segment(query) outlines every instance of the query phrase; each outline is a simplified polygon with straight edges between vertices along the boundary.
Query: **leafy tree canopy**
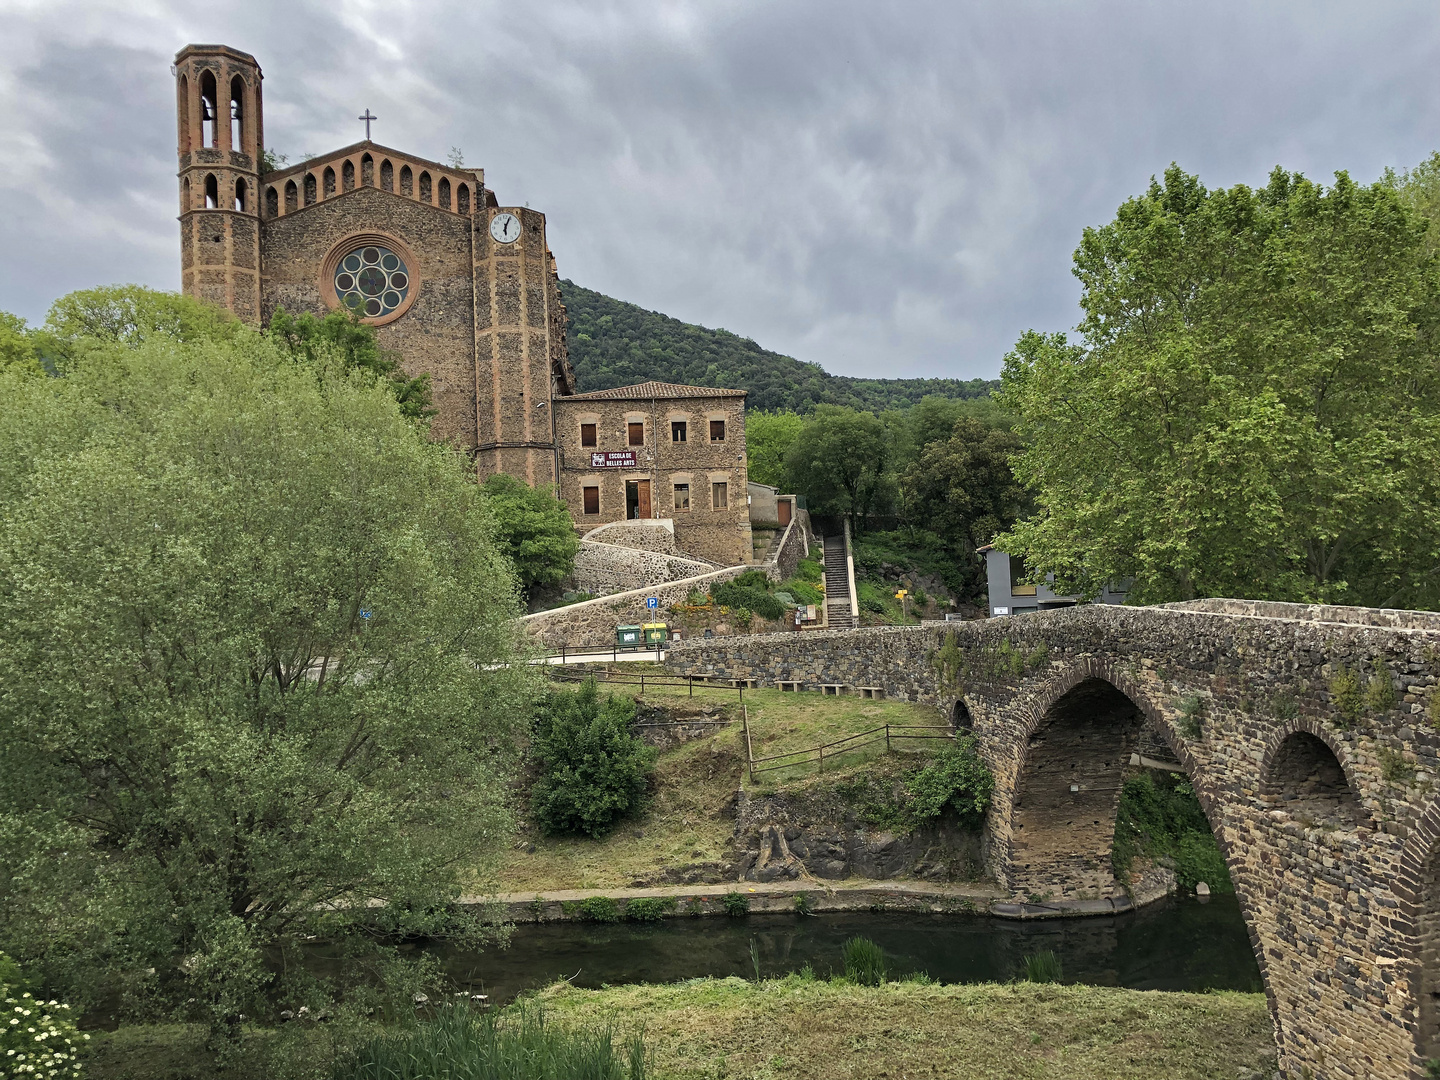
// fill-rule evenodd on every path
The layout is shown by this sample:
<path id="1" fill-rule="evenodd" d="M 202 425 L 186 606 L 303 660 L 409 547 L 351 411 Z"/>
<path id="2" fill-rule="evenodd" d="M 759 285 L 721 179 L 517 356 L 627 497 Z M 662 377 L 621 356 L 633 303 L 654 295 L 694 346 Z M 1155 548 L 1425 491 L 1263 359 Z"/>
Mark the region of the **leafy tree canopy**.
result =
<path id="1" fill-rule="evenodd" d="M 1005 361 L 1002 402 L 1023 416 L 1026 445 L 1014 458 L 1017 477 L 1034 488 L 1043 510 L 1000 539 L 1037 573 L 1055 572 L 1062 588 L 1094 593 L 1106 580 L 1134 576 L 1133 599 L 1152 602 L 1221 595 L 1297 601 L 1435 607 L 1440 601 L 1440 371 L 1437 361 L 1440 278 L 1427 246 L 1426 224 L 1388 182 L 1360 187 L 1341 172 L 1329 188 L 1277 169 L 1265 188 L 1210 191 L 1173 165 L 1145 194 L 1122 205 L 1113 223 L 1085 232 L 1074 263 L 1083 287 L 1081 341 L 1028 332 Z"/>
<path id="2" fill-rule="evenodd" d="M 842 406 L 822 405 L 817 407 L 791 446 L 785 458 L 786 471 L 798 490 L 810 496 L 812 509 L 850 516 L 853 531 L 868 513 L 885 475 L 889 442 L 885 423 L 873 414 Z"/>
<path id="3" fill-rule="evenodd" d="M 563 503 L 548 492 L 534 488 L 507 474 L 494 474 L 481 485 L 496 523 L 496 539 L 502 551 L 510 557 L 523 588 L 558 584 L 573 572 L 579 545 L 571 516 Z"/>
<path id="4" fill-rule="evenodd" d="M 399 404 L 403 415 L 416 420 L 425 419 L 433 415 L 428 372 L 411 379 L 402 369 L 398 354 L 382 348 L 372 327 L 364 323 L 352 312 L 333 311 L 321 318 L 307 312 L 295 317 L 279 307 L 272 317 L 268 331 L 293 357 L 314 364 L 321 355 L 339 357 L 345 371 L 360 370 L 388 383 Z"/>
<path id="5" fill-rule="evenodd" d="M 839 404 L 867 410 L 908 407 L 929 393 L 966 399 L 986 395 L 998 385 L 992 380 L 920 379 L 864 379 L 830 375 L 819 366 L 765 350 L 753 341 L 723 330 L 697 326 L 585 289 L 567 280 L 560 283 L 568 318 L 568 343 L 578 382 L 584 391 L 612 388 L 651 380 L 747 390 L 747 410 L 790 410 L 808 414 L 817 404 Z"/>
<path id="6" fill-rule="evenodd" d="M 92 339 L 62 379 L 0 372 L 0 648 L 0 947 L 89 1002 L 116 992 L 127 1010 L 201 1020 L 232 1033 L 242 1012 L 254 1015 L 277 978 L 303 980 L 278 992 L 317 994 L 294 959 L 312 934 L 364 951 L 373 930 L 468 933 L 476 924 L 438 915 L 504 845 L 509 830 L 505 785 L 515 759 L 513 728 L 534 698 L 530 670 L 516 658 L 513 572 L 495 546 L 491 519 L 464 456 L 423 438 L 386 389 L 323 356 L 314 369 L 298 364 L 273 338 L 216 319 L 213 336 Z M 375 965 L 351 961 L 337 971 L 352 1001 L 370 992 Z"/>
<path id="7" fill-rule="evenodd" d="M 785 457 L 805 426 L 804 418 L 791 411 L 746 410 L 745 423 L 747 469 L 749 478 L 758 483 L 779 487 L 786 486 Z"/>
<path id="8" fill-rule="evenodd" d="M 34 343 L 28 333 L 25 319 L 0 310 L 0 370 L 15 369 L 31 374 L 40 374 L 42 370 Z"/>

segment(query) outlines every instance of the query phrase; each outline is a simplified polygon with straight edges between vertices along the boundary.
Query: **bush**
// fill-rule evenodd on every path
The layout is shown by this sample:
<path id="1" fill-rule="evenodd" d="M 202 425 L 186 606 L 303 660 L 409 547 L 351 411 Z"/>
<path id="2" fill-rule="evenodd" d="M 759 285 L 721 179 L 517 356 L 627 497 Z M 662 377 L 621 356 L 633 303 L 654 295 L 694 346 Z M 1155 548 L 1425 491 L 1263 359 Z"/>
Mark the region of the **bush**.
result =
<path id="1" fill-rule="evenodd" d="M 678 901 L 673 897 L 637 897 L 628 901 L 625 910 L 625 917 L 630 921 L 649 922 L 658 921 L 666 915 L 676 911 Z"/>
<path id="2" fill-rule="evenodd" d="M 1044 950 L 1032 955 L 1028 955 L 1023 958 L 1024 981 L 1035 983 L 1058 983 L 1062 975 L 1062 966 L 1060 960 L 1052 950 Z"/>
<path id="3" fill-rule="evenodd" d="M 579 546 L 571 516 L 565 505 L 546 490 L 534 488 L 507 474 L 497 472 L 480 485 L 495 520 L 496 541 L 513 563 L 522 588 L 557 585 L 573 572 Z"/>
<path id="4" fill-rule="evenodd" d="M 715 604 L 737 609 L 742 609 L 772 620 L 779 620 L 785 615 L 786 607 L 765 589 L 741 584 L 737 581 L 717 583 L 710 586 L 710 597 Z M 742 578 L 753 572 L 747 572 Z"/>
<path id="5" fill-rule="evenodd" d="M 824 572 L 822 559 L 806 558 L 799 560 L 797 565 L 796 578 L 806 583 L 819 583 L 823 580 Z"/>
<path id="6" fill-rule="evenodd" d="M 612 1028 L 566 1028 L 547 1023 L 543 1009 L 523 1006 L 477 1016 L 461 1005 L 449 1005 L 434 1019 L 402 1033 L 378 1038 L 359 1048 L 332 1073 L 334 1080 L 572 1080 L 644 1080 L 648 1075 L 642 1034 L 635 1034 L 617 1050 Z"/>
<path id="7" fill-rule="evenodd" d="M 792 596 L 797 603 L 819 605 L 823 600 L 824 594 L 821 588 L 804 580 L 799 575 L 783 583 L 777 587 L 777 593 L 784 592 Z"/>
<path id="8" fill-rule="evenodd" d="M 552 690 L 541 706 L 535 722 L 532 752 L 541 773 L 530 794 L 532 814 L 546 834 L 579 833 L 595 837 L 603 836 L 617 821 L 642 806 L 658 754 L 628 731 L 635 714 L 635 702 L 610 695 L 602 702 L 594 679 L 586 681 L 578 692 Z"/>
<path id="9" fill-rule="evenodd" d="M 910 811 L 919 823 L 937 818 L 947 806 L 953 806 L 963 825 L 972 828 L 978 827 L 988 807 L 995 782 L 990 771 L 976 754 L 976 744 L 974 738 L 962 737 L 954 740 L 910 780 L 909 789 L 912 799 Z"/>
<path id="10" fill-rule="evenodd" d="M 1205 881 L 1215 893 L 1231 892 L 1233 888 L 1225 862 L 1192 786 L 1177 774 L 1161 774 L 1159 780 L 1150 772 L 1128 779 L 1123 787 L 1117 813 L 1112 862 L 1117 878 L 1128 880 L 1131 863 L 1136 856 L 1167 857 L 1174 861 L 1178 884 L 1189 892 L 1198 881 Z"/>
<path id="11" fill-rule="evenodd" d="M 70 1014 L 70 1006 L 54 1000 L 41 1001 L 22 987 L 29 986 L 14 961 L 0 953 L 0 1038 L 0 1059 L 4 1060 L 5 1076 L 42 1076 L 79 1075 L 80 1067 L 76 1062 L 80 1045 L 91 1037 L 79 1033 Z"/>
<path id="12" fill-rule="evenodd" d="M 620 921 L 620 913 L 616 901 L 609 896 L 596 895 L 572 902 L 571 911 L 586 921 L 605 923 L 614 923 Z"/>
<path id="13" fill-rule="evenodd" d="M 862 610 L 877 614 L 884 614 L 886 610 L 886 594 L 880 586 L 868 581 L 857 582 L 856 588 L 859 605 Z"/>
<path id="14" fill-rule="evenodd" d="M 743 894 L 732 891 L 722 896 L 722 905 L 728 917 L 743 917 L 749 914 L 749 899 Z"/>
<path id="15" fill-rule="evenodd" d="M 878 986 L 885 982 L 887 974 L 885 953 L 879 945 L 867 938 L 857 937 L 846 940 L 843 947 L 845 977 L 859 985 Z"/>

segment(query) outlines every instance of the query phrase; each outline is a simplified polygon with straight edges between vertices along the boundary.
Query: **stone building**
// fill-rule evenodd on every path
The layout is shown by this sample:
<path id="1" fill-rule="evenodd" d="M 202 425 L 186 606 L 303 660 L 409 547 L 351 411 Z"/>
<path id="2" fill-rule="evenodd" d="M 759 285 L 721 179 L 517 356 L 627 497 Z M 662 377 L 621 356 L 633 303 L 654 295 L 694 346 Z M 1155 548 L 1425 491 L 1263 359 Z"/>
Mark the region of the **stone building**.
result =
<path id="1" fill-rule="evenodd" d="M 569 504 L 579 529 L 629 516 L 677 517 L 677 538 L 703 559 L 745 561 L 749 551 L 742 393 L 667 386 L 658 420 L 630 394 L 639 387 L 578 396 L 566 346 L 566 316 L 542 212 L 502 204 L 485 184 L 484 171 L 436 162 L 370 141 L 370 110 L 365 109 L 366 139 L 287 167 L 265 170 L 261 69 L 253 56 L 225 45 L 189 45 L 175 57 L 183 292 L 226 308 L 251 327 L 267 324 L 277 308 L 320 315 L 348 306 L 375 328 L 381 345 L 397 353 L 408 375 L 429 374 L 434 405 L 433 437 L 456 441 L 472 453 L 480 477 L 504 471 L 534 486 L 552 485 Z M 636 468 L 594 468 L 579 434 L 582 414 L 605 431 L 604 448 L 638 452 Z M 630 414 L 642 415 L 643 443 L 628 443 Z M 687 469 L 692 496 L 685 507 L 673 505 Z M 676 443 L 670 433 L 682 419 L 696 435 Z M 728 432 L 723 438 L 709 438 L 714 421 Z M 597 510 L 587 510 L 586 498 L 598 498 Z"/>
<path id="2" fill-rule="evenodd" d="M 648 381 L 632 386 L 566 396 L 555 400 L 556 432 L 560 463 L 560 492 L 582 530 L 621 520 L 672 520 L 676 546 L 687 554 L 725 566 L 752 561 L 744 421 L 745 392 Z"/>

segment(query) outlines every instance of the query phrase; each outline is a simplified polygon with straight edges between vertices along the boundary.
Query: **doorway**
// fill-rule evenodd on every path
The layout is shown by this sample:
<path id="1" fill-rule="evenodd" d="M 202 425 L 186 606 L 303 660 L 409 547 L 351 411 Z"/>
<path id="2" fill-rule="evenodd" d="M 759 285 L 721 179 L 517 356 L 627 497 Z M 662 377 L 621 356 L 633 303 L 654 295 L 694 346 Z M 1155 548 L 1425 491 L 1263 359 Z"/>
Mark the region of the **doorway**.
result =
<path id="1" fill-rule="evenodd" d="M 648 519 L 652 517 L 651 491 L 651 480 L 626 480 L 626 519 Z"/>

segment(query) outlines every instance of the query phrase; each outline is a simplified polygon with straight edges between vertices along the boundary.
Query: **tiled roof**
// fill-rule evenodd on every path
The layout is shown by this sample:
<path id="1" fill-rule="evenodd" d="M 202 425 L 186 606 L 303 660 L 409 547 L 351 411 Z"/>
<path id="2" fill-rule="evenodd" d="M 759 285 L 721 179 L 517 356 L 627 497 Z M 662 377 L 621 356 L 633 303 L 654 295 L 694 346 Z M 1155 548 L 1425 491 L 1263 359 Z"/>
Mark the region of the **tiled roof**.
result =
<path id="1" fill-rule="evenodd" d="M 697 398 L 737 396 L 745 396 L 748 391 L 649 381 L 630 386 L 594 391 L 556 399 L 560 401 L 609 400 Z"/>

